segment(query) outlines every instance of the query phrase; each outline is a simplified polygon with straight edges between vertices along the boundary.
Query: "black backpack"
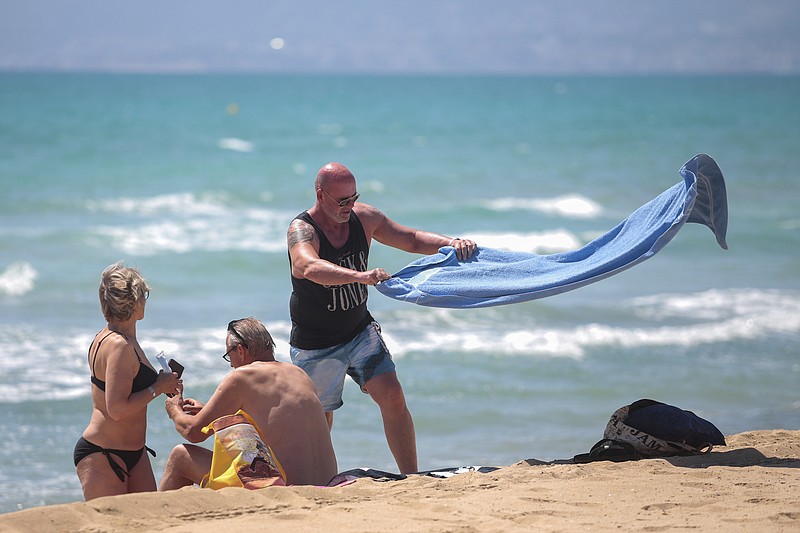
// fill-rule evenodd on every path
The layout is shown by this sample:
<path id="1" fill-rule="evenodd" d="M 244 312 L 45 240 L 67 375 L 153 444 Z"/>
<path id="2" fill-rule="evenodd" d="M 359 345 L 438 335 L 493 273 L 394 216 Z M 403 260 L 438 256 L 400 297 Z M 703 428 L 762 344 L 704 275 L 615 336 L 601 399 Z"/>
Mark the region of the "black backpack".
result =
<path id="1" fill-rule="evenodd" d="M 602 460 L 620 461 L 681 455 L 696 455 L 710 452 L 714 445 L 726 445 L 724 437 L 715 425 L 690 411 L 649 399 L 641 399 L 614 412 L 607 425 L 602 440 L 598 441 L 587 454 L 575 455 L 574 461 L 580 463 Z"/>

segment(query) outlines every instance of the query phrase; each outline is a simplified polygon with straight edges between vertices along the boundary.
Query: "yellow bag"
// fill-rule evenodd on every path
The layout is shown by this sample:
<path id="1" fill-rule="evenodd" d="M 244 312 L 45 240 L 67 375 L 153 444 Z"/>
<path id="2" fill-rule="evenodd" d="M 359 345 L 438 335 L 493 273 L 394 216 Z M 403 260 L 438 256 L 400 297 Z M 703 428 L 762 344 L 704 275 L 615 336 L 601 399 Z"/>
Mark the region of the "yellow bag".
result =
<path id="1" fill-rule="evenodd" d="M 215 435 L 212 462 L 209 474 L 204 477 L 200 484 L 202 488 L 220 489 L 226 487 L 243 487 L 249 489 L 256 489 L 274 485 L 286 486 L 285 472 L 280 464 L 255 423 L 248 414 L 239 409 L 236 414 L 221 417 L 202 429 L 204 434 L 213 431 Z"/>

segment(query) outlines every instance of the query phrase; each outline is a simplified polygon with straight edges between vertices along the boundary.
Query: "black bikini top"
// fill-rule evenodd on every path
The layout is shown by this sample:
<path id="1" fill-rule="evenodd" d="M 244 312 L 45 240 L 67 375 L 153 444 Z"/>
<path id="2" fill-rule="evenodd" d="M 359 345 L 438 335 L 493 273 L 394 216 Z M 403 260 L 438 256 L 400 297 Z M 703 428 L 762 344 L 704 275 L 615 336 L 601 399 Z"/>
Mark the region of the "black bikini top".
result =
<path id="1" fill-rule="evenodd" d="M 138 372 L 134 378 L 132 384 L 131 394 L 141 391 L 154 384 L 157 379 L 157 373 L 149 367 L 143 363 L 139 354 L 134 347 L 135 352 L 140 364 Z M 91 361 L 91 370 L 92 368 L 91 382 L 101 390 L 105 392 L 105 382 L 96 377 L 94 370 L 97 354 L 102 343 L 105 339 L 113 333 L 117 333 L 123 336 L 127 342 L 127 337 L 116 331 L 110 331 L 97 343 L 93 359 Z M 91 345 L 88 354 L 91 359 Z"/>

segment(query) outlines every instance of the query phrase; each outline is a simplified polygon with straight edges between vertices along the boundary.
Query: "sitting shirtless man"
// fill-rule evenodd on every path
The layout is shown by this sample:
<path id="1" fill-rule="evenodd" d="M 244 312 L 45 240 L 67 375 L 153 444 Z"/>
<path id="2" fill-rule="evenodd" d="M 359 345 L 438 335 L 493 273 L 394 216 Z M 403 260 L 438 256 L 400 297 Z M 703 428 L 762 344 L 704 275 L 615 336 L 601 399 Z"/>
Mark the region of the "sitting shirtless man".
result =
<path id="1" fill-rule="evenodd" d="M 313 384 L 304 371 L 291 364 L 276 361 L 274 357 L 274 342 L 264 325 L 254 317 L 231 321 L 228 326 L 224 359 L 235 369 L 224 378 L 206 404 L 178 394 L 166 400 L 166 409 L 178 432 L 188 441 L 196 443 L 206 440 L 212 433 L 204 434 L 201 429 L 220 417 L 236 413 L 240 408 L 251 416 L 286 473 L 286 485 L 326 485 L 337 473 L 337 464 L 325 415 Z M 167 461 L 159 490 L 170 490 L 199 483 L 210 469 L 213 454 L 210 450 L 190 444 L 180 444 L 173 449 Z"/>

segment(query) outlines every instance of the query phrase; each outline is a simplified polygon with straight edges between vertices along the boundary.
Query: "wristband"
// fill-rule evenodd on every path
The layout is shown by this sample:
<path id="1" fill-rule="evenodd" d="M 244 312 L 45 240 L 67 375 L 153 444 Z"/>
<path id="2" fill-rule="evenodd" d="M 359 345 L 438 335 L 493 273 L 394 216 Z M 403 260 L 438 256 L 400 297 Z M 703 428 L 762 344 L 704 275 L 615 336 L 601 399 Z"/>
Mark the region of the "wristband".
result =
<path id="1" fill-rule="evenodd" d="M 153 399 L 154 398 L 158 395 L 152 386 L 148 386 L 147 389 L 148 390 L 149 390 L 152 395 Z"/>

